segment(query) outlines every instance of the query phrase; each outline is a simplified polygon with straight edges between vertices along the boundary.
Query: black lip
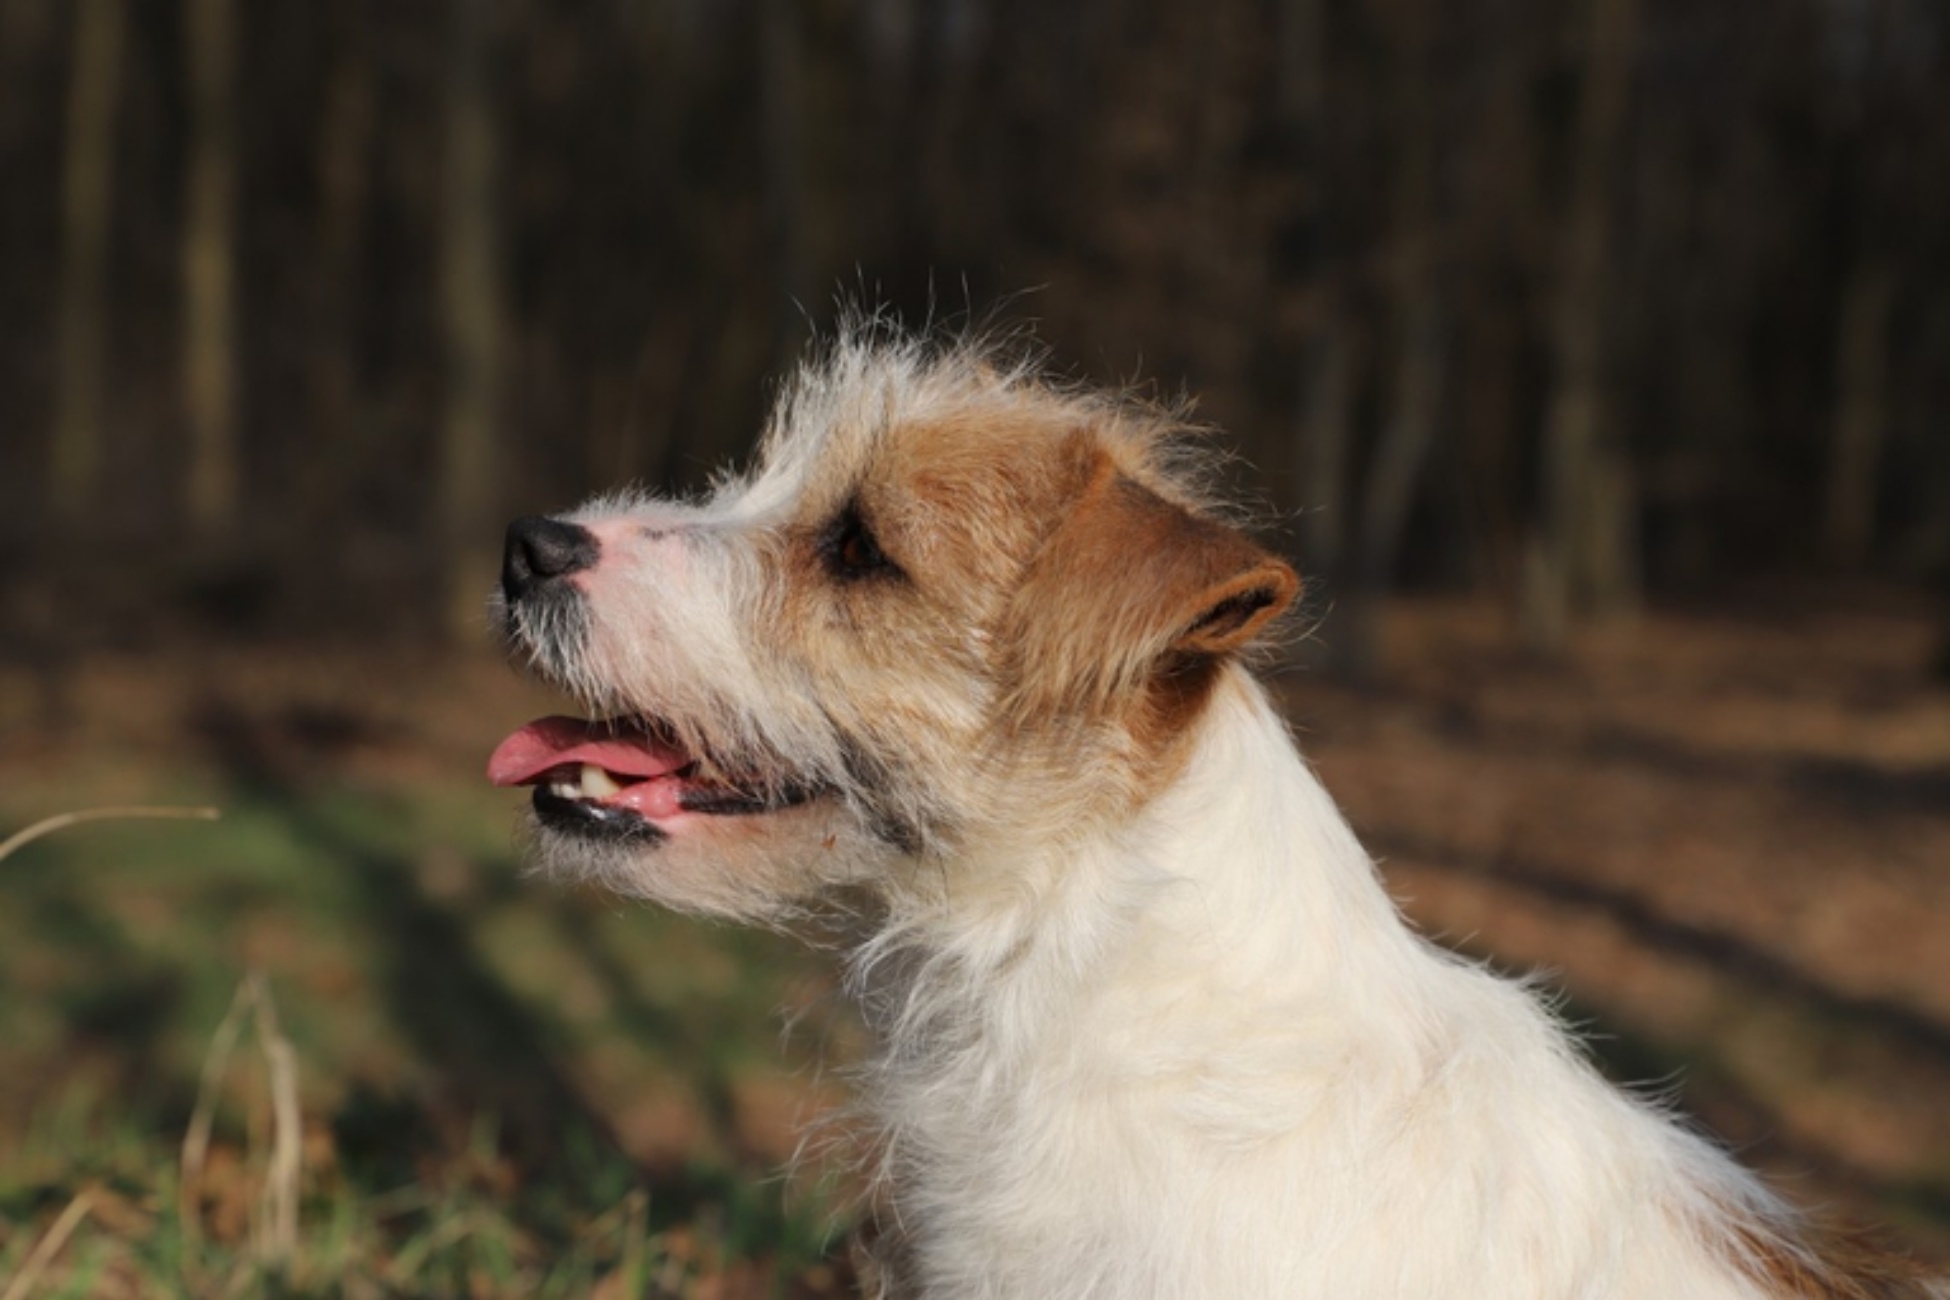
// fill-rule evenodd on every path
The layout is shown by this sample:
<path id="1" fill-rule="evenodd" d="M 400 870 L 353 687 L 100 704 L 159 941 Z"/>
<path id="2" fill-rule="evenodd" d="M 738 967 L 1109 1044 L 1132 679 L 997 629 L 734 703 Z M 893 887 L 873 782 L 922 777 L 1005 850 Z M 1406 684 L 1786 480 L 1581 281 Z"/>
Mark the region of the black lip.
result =
<path id="1" fill-rule="evenodd" d="M 534 787 L 532 805 L 542 825 L 560 833 L 610 842 L 638 841 L 651 844 L 668 837 L 666 832 L 652 821 L 629 809 L 610 807 L 591 801 L 566 798 L 553 794 L 546 786 Z M 753 815 L 777 811 L 811 801 L 819 792 L 809 787 L 791 787 L 764 797 L 728 790 L 701 789 L 684 794 L 679 804 L 686 811 L 705 815 L 728 816 Z"/>
<path id="2" fill-rule="evenodd" d="M 667 838 L 666 832 L 647 819 L 629 810 L 612 808 L 588 801 L 563 798 L 552 793 L 545 787 L 537 786 L 533 792 L 532 805 L 539 821 L 550 830 L 567 835 L 608 842 L 636 842 L 652 844 Z"/>

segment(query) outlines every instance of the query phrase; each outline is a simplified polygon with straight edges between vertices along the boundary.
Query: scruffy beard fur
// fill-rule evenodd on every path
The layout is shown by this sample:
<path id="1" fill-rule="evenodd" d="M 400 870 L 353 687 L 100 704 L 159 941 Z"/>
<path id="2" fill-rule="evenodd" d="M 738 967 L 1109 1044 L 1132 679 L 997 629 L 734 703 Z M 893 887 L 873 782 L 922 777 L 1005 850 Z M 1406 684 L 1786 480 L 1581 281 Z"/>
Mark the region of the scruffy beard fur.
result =
<path id="1" fill-rule="evenodd" d="M 861 1088 L 877 1151 L 875 1295 L 975 1300 L 1250 1297 L 1651 1300 L 1945 1295 L 1884 1259 L 1828 1252 L 1747 1173 L 1650 1102 L 1607 1086 L 1534 993 L 1438 950 L 1410 932 L 1242 658 L 1262 643 L 1300 588 L 1290 567 L 1244 538 L 1205 491 L 1178 412 L 1060 384 L 969 341 L 930 344 L 856 326 L 785 387 L 753 471 L 690 503 L 624 494 L 512 529 L 501 619 L 516 655 L 617 729 L 558 723 L 496 753 L 497 781 L 537 786 L 533 856 L 548 868 L 687 911 L 777 925 L 839 907 L 850 917 L 850 984 L 878 1041 Z"/>

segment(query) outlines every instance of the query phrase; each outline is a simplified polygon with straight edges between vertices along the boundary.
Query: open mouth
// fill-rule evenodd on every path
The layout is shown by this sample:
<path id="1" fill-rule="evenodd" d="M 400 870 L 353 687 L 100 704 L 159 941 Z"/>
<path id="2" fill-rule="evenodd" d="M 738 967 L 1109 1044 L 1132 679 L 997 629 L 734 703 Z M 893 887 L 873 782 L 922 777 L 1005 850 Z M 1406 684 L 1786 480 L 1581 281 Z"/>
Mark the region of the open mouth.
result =
<path id="1" fill-rule="evenodd" d="M 682 814 L 730 816 L 771 812 L 806 802 L 817 792 L 809 786 L 752 775 L 727 777 L 678 745 L 666 729 L 649 720 L 630 718 L 595 721 L 557 716 L 531 722 L 502 741 L 489 760 L 488 777 L 497 787 L 532 786 L 535 812 L 545 825 L 563 832 L 612 839 L 653 838 L 665 833 L 662 824 Z"/>

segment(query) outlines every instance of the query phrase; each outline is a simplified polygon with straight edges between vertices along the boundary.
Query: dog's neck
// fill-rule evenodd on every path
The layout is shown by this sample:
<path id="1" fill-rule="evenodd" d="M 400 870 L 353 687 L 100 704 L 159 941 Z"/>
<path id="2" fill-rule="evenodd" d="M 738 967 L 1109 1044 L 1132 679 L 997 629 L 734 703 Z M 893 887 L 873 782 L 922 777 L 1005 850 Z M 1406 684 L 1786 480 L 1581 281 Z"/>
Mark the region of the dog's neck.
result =
<path id="1" fill-rule="evenodd" d="M 891 1032 L 970 1014 L 990 1019 L 991 1051 L 1034 1029 L 1039 1014 L 1062 1015 L 1065 997 L 1087 997 L 1098 983 L 1122 986 L 1149 969 L 1178 989 L 1238 990 L 1258 1004 L 1375 981 L 1370 966 L 1426 963 L 1428 951 L 1406 928 L 1354 835 L 1301 756 L 1265 692 L 1242 670 L 1231 668 L 1219 682 L 1172 782 L 1132 814 L 1108 822 L 1090 834 L 1049 837 L 1056 842 L 992 850 L 931 878 L 864 950 L 865 968 L 897 948 L 907 959 L 888 963 L 881 1005 L 906 1008 Z"/>
<path id="2" fill-rule="evenodd" d="M 987 1153 L 1027 1141 L 1006 1116 L 1026 1095 L 1073 1099 L 1080 1079 L 1118 1098 L 1142 1096 L 1153 1080 L 1196 1078 L 1215 1109 L 1207 1119 L 1246 1138 L 1269 1127 L 1288 1129 L 1308 1110 L 1331 1111 L 1336 1091 L 1408 1088 L 1432 1065 L 1423 1035 L 1452 963 L 1407 930 L 1356 838 L 1307 766 L 1263 689 L 1240 669 L 1220 682 L 1174 781 L 1129 818 L 1053 850 L 960 865 L 940 899 L 901 918 L 862 953 L 860 990 L 880 1042 L 873 1110 L 894 1150 L 910 1159 L 911 1182 L 985 1176 Z"/>
<path id="3" fill-rule="evenodd" d="M 929 1256 L 935 1295 L 1043 1294 L 1068 1240 L 1129 1232 L 1131 1267 L 1146 1272 L 1102 1294 L 1239 1295 L 1275 1281 L 1251 1271 L 1199 1280 L 1153 1252 L 1182 1234 L 1212 1257 L 1243 1216 L 1274 1215 L 1252 1229 L 1302 1238 L 1330 1289 L 1295 1294 L 1563 1294 L 1582 1267 L 1616 1267 L 1640 1279 L 1644 1296 L 1699 1267 L 1698 1256 L 1729 1205 L 1762 1223 L 1775 1213 L 1768 1199 L 1720 1156 L 1602 1084 L 1528 992 L 1434 948 L 1410 930 L 1261 688 L 1239 671 L 1220 684 L 1175 781 L 1125 823 L 1043 858 L 981 863 L 1001 885 L 958 875 L 953 898 L 904 919 L 861 958 L 862 988 L 882 1046 L 870 1077 L 897 1217 L 913 1233 L 955 1247 Z M 1445 1280 L 1444 1270 L 1478 1268 L 1485 1256 L 1543 1254 L 1535 1290 Z M 1256 1181 L 1261 1160 L 1268 1203 L 1207 1218 L 1195 1189 L 1212 1179 Z M 1047 1233 L 1051 1261 L 1025 1254 L 1000 1290 L 939 1281 L 987 1276 L 1027 1232 Z M 1418 1238 L 1428 1289 L 1397 1269 L 1399 1242 Z M 1638 1238 L 1657 1246 L 1628 1268 L 1612 1256 Z M 1622 1184 L 1641 1189 L 1628 1214 L 1600 1189 Z M 1753 1296 L 1730 1276 L 1693 1297 Z M 1553 1113 L 1532 1117 L 1526 1094 L 1552 1097 Z M 1430 1240 L 1429 1221 L 1456 1229 L 1452 1239 Z"/>

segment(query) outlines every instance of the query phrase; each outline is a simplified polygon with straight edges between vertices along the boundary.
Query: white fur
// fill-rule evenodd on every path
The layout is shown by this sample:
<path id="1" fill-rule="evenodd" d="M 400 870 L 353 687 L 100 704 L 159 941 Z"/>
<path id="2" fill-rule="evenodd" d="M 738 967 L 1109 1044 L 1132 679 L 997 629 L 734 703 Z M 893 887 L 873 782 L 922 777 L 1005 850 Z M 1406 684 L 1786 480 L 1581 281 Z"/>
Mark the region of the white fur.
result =
<path id="1" fill-rule="evenodd" d="M 920 1189 L 902 1207 L 924 1239 L 925 1294 L 935 1297 L 1445 1297 L 1669 1300 L 1761 1296 L 1710 1243 L 1727 1207 L 1775 1215 L 1764 1193 L 1720 1153 L 1601 1081 L 1530 993 L 1428 945 L 1405 928 L 1359 845 L 1297 753 L 1259 688 L 1237 674 L 1212 707 L 1187 776 L 1117 834 L 995 871 L 1016 885 L 978 901 L 962 896 L 896 919 L 903 943 L 929 955 L 921 970 L 868 1002 L 890 1007 L 892 1046 L 876 1070 L 874 1110 Z"/>

